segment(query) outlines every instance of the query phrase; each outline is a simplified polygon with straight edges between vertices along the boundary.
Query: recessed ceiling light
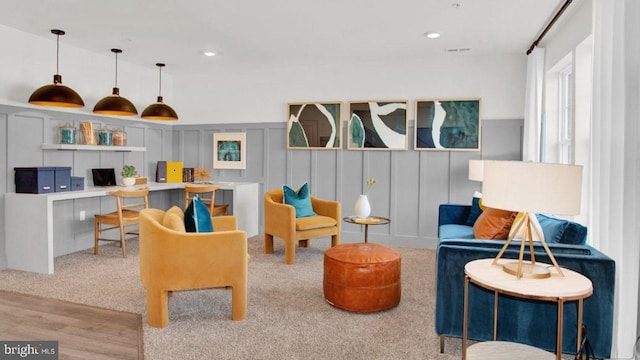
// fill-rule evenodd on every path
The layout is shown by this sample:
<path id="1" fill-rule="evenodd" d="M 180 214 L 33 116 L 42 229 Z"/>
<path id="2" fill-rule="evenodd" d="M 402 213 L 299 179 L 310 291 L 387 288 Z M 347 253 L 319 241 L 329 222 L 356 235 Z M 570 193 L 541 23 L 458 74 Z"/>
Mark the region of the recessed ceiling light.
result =
<path id="1" fill-rule="evenodd" d="M 431 39 L 435 39 L 440 37 L 442 35 L 438 32 L 426 32 L 424 35 Z"/>
<path id="2" fill-rule="evenodd" d="M 214 52 L 207 51 L 203 53 L 205 56 L 212 57 L 216 55 Z"/>

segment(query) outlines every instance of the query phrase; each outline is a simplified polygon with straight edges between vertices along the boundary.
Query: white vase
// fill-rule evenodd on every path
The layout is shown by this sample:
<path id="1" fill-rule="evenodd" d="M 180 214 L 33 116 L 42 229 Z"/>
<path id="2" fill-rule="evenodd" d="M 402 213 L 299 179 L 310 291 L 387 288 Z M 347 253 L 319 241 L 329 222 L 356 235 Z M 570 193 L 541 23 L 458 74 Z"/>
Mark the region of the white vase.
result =
<path id="1" fill-rule="evenodd" d="M 129 187 L 134 185 L 135 183 L 135 177 L 124 177 L 123 176 L 122 181 L 123 186 Z"/>
<path id="2" fill-rule="evenodd" d="M 369 216 L 371 212 L 371 208 L 367 195 L 359 195 L 359 197 L 357 201 L 356 202 L 354 209 L 356 217 L 361 218 L 363 219 L 368 217 Z"/>

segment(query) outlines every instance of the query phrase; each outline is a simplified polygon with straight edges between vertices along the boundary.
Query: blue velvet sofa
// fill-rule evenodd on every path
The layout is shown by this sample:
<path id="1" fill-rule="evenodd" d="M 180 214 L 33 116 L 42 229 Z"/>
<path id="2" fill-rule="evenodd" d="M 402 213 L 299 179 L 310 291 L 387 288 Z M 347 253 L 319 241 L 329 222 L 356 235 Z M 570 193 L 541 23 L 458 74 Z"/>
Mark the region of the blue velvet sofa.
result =
<path id="1" fill-rule="evenodd" d="M 483 258 L 494 258 L 503 246 L 506 240 L 488 240 L 474 239 L 473 227 L 466 223 L 471 209 L 471 205 L 441 204 L 439 210 L 439 241 L 437 249 L 436 310 L 435 321 L 436 331 L 441 340 L 441 352 L 444 351 L 445 337 L 462 337 L 464 286 L 464 267 L 467 262 Z M 560 266 L 579 272 L 589 278 L 593 285 L 593 294 L 584 301 L 583 324 L 587 326 L 588 337 L 597 358 L 609 358 L 611 353 L 615 275 L 615 263 L 612 259 L 585 243 L 586 229 L 581 225 L 566 221 L 556 221 L 552 224 L 543 224 L 544 219 L 539 216 L 546 241 Z M 498 312 L 498 340 L 509 341 L 527 344 L 553 352 L 556 350 L 557 303 L 519 299 L 501 295 Z M 469 304 L 468 337 L 473 340 L 493 340 L 493 316 L 494 298 L 492 292 L 471 284 L 469 288 Z M 563 353 L 575 354 L 577 333 L 577 301 L 564 304 Z M 518 258 L 520 241 L 513 241 L 502 258 Z M 536 261 L 551 263 L 541 244 L 536 243 L 535 253 Z M 556 234 L 546 234 L 551 228 Z"/>

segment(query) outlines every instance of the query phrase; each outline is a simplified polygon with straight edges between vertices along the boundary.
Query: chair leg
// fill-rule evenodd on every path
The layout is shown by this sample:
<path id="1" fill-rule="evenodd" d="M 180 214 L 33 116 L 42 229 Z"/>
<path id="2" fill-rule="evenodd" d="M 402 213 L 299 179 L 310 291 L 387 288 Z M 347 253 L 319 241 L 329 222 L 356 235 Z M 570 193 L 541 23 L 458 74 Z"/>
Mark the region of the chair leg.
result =
<path id="1" fill-rule="evenodd" d="M 285 263 L 291 265 L 295 263 L 295 248 L 296 242 L 294 239 L 288 240 L 285 239 Z"/>
<path id="2" fill-rule="evenodd" d="M 272 254 L 273 252 L 273 235 L 272 235 L 265 233 L 264 236 L 264 253 L 267 254 Z"/>
<path id="3" fill-rule="evenodd" d="M 100 224 L 97 218 L 94 221 L 94 255 L 98 256 L 98 250 L 99 246 L 98 242 L 99 234 L 99 230 Z"/>
<path id="4" fill-rule="evenodd" d="M 166 327 L 168 323 L 168 292 L 161 289 L 148 288 L 146 292 L 147 308 L 147 322 L 150 326 L 162 328 Z"/>
<path id="5" fill-rule="evenodd" d="M 236 285 L 232 286 L 232 318 L 234 321 L 245 320 L 247 313 L 247 290 L 246 285 Z"/>
<path id="6" fill-rule="evenodd" d="M 310 239 L 302 239 L 304 240 L 299 240 L 298 245 L 300 247 L 305 247 L 305 248 L 310 246 Z"/>
<path id="7" fill-rule="evenodd" d="M 125 230 L 123 225 L 121 223 L 120 225 L 120 242 L 122 250 L 123 257 L 126 258 L 126 249 L 125 234 Z"/>
<path id="8" fill-rule="evenodd" d="M 445 336 L 440 336 L 440 353 L 444 353 L 445 345 Z"/>
<path id="9" fill-rule="evenodd" d="M 338 234 L 334 235 L 332 235 L 331 240 L 331 245 L 332 247 L 336 246 L 340 244 L 340 235 Z"/>

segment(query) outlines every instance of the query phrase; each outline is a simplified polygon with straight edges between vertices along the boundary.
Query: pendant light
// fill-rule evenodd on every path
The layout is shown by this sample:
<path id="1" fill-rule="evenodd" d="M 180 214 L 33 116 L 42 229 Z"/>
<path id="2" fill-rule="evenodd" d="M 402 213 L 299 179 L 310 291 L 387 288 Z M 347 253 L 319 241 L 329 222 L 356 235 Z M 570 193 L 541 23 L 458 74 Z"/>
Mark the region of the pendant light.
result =
<path id="1" fill-rule="evenodd" d="M 160 78 L 159 85 L 159 95 L 157 98 L 157 102 L 148 106 L 142 113 L 141 118 L 151 120 L 178 120 L 177 113 L 169 106 L 163 103 L 163 99 L 161 95 L 161 87 L 162 83 L 161 76 L 161 71 L 165 64 L 161 63 L 156 63 L 159 69 Z"/>
<path id="2" fill-rule="evenodd" d="M 116 60 L 115 71 L 115 86 L 112 95 L 103 98 L 94 106 L 93 112 L 99 114 L 121 116 L 132 116 L 138 114 L 137 110 L 133 104 L 127 99 L 119 95 L 119 89 L 117 83 L 117 58 L 119 53 L 123 53 L 121 49 L 111 49 L 111 52 L 115 53 Z"/>
<path id="3" fill-rule="evenodd" d="M 53 84 L 43 86 L 34 91 L 30 97 L 28 102 L 35 105 L 60 107 L 79 108 L 84 107 L 84 103 L 81 97 L 72 89 L 62 84 L 62 78 L 59 74 L 59 37 L 66 34 L 64 31 L 55 29 L 50 31 L 57 36 L 56 67 L 56 73 L 53 77 Z"/>

